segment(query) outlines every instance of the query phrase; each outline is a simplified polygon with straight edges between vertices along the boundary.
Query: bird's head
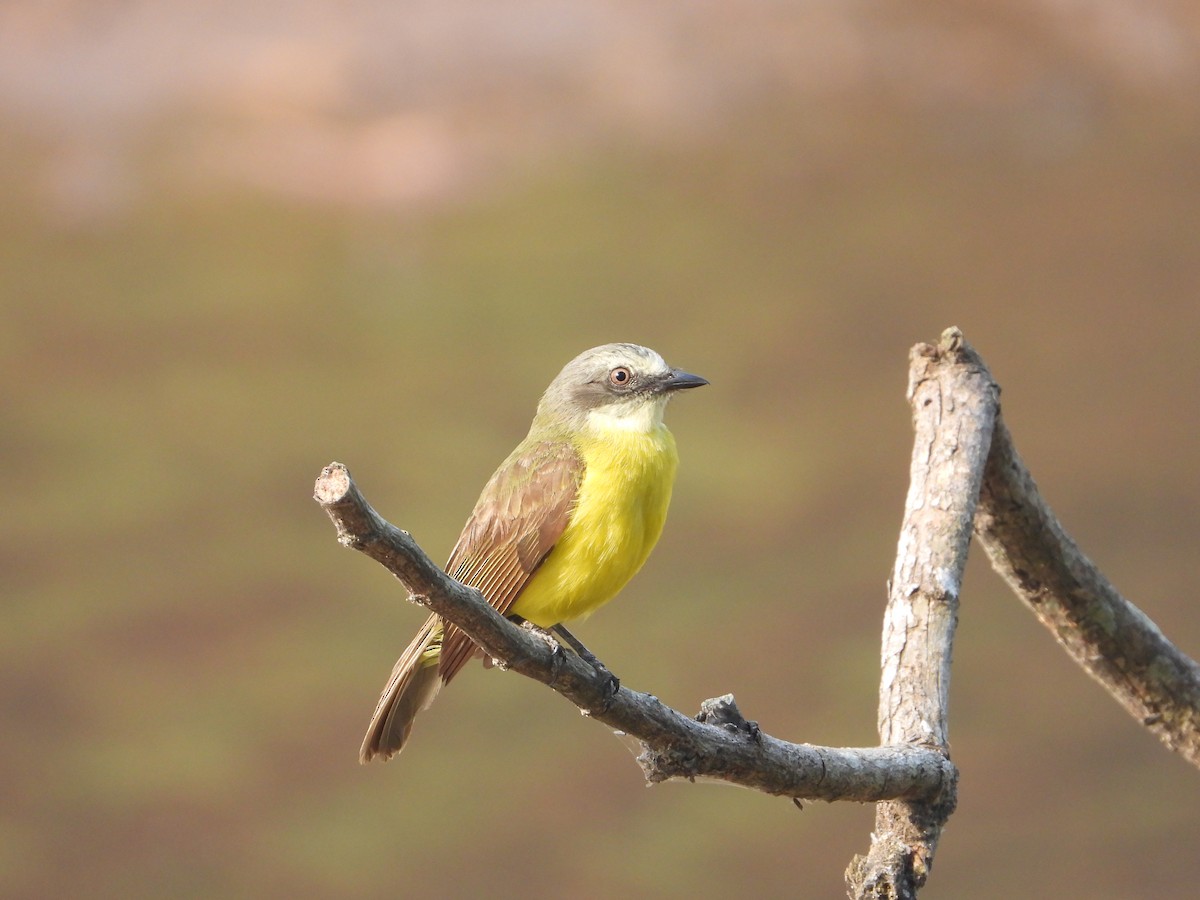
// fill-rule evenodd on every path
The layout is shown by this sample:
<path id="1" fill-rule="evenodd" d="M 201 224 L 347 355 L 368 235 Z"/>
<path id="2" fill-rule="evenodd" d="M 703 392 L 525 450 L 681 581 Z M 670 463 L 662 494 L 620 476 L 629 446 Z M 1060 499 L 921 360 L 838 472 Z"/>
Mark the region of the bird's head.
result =
<path id="1" fill-rule="evenodd" d="M 586 351 L 567 364 L 547 389 L 539 405 L 538 416 L 575 430 L 615 429 L 647 433 L 660 426 L 667 401 L 678 391 L 708 384 L 706 379 L 669 366 L 656 351 L 629 342 L 602 345 Z"/>

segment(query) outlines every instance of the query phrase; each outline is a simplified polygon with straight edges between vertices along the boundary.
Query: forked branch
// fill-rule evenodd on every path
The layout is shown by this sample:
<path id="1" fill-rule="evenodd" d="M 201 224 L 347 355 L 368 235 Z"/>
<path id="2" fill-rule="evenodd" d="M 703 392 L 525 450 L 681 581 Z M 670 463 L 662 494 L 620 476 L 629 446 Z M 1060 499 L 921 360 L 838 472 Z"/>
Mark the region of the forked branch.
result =
<path id="1" fill-rule="evenodd" d="M 918 345 L 911 354 L 910 392 L 916 435 L 906 511 L 885 619 L 880 714 L 881 742 L 912 740 L 947 752 L 945 708 L 949 661 L 962 568 L 971 531 L 980 539 L 995 569 L 1054 635 L 1065 650 L 1139 721 L 1194 765 L 1200 766 L 1200 666 L 1172 645 L 1148 617 L 1122 597 L 1075 545 L 1041 497 L 999 413 L 999 390 L 978 355 L 966 344 L 957 328 L 945 330 L 938 346 Z M 870 854 L 853 860 L 846 878 L 854 897 L 912 898 L 927 876 L 940 831 L 953 808 L 953 791 L 938 799 L 879 803 Z M 902 677 L 911 662 L 911 679 Z"/>

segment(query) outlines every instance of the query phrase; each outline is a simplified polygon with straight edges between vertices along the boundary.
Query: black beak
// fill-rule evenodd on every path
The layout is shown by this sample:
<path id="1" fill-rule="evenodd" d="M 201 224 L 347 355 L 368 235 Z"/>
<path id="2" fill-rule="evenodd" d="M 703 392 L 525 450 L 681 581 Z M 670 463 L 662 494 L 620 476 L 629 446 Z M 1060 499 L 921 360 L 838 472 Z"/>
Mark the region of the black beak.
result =
<path id="1" fill-rule="evenodd" d="M 672 369 L 662 380 L 659 385 L 659 391 L 674 391 L 708 385 L 709 383 L 705 378 L 676 369 Z"/>

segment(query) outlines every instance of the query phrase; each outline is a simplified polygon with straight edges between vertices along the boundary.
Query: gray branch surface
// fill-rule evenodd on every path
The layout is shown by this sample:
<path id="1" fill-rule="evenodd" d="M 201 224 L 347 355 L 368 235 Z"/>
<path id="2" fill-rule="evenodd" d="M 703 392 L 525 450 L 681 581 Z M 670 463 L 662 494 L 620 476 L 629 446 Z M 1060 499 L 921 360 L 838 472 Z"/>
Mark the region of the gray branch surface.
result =
<path id="1" fill-rule="evenodd" d="M 947 718 L 951 659 L 960 590 L 971 536 L 971 528 L 998 408 L 998 389 L 981 360 L 968 348 L 958 329 L 948 329 L 937 346 L 919 344 L 911 351 L 908 397 L 913 413 L 915 437 L 910 467 L 910 482 L 884 619 L 881 659 L 882 669 L 878 726 L 882 745 L 923 746 L 949 759 Z M 956 783 L 951 779 L 939 795 L 879 803 L 869 853 L 854 858 L 845 876 L 851 897 L 914 897 L 927 878 L 941 831 L 956 805 Z"/>
<path id="2" fill-rule="evenodd" d="M 1172 749 L 1200 768 L 1200 666 L 1174 646 L 1142 611 L 1120 595 L 1073 542 L 1043 499 L 1015 448 L 1002 419 L 997 424 L 982 488 L 974 530 L 997 572 L 1052 633 L 1067 653 L 1110 693 L 1134 717 Z"/>
<path id="3" fill-rule="evenodd" d="M 371 508 L 343 465 L 335 462 L 324 468 L 316 484 L 315 497 L 334 522 L 340 542 L 378 561 L 401 581 L 414 600 L 459 626 L 488 654 L 506 667 L 547 685 L 591 717 L 642 742 L 638 762 L 651 784 L 673 778 L 722 780 L 772 794 L 800 799 L 849 800 L 863 802 L 943 796 L 957 774 L 947 759 L 935 749 L 918 746 L 835 748 L 792 743 L 772 737 L 742 717 L 730 695 L 706 701 L 695 719 L 663 704 L 655 697 L 622 686 L 614 692 L 611 674 L 593 667 L 538 632 L 515 625 L 497 613 L 478 592 L 454 581 L 433 563 L 409 535 L 388 523 Z"/>

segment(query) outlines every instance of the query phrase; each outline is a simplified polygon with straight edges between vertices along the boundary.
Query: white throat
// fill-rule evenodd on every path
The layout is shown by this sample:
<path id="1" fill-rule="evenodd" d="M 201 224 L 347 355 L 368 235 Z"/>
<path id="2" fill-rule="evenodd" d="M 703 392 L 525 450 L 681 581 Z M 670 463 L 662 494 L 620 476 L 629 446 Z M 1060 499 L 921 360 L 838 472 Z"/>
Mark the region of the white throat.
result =
<path id="1" fill-rule="evenodd" d="M 666 397 L 632 405 L 610 404 L 587 412 L 587 423 L 593 431 L 600 433 L 615 431 L 633 433 L 648 434 L 662 427 Z"/>

